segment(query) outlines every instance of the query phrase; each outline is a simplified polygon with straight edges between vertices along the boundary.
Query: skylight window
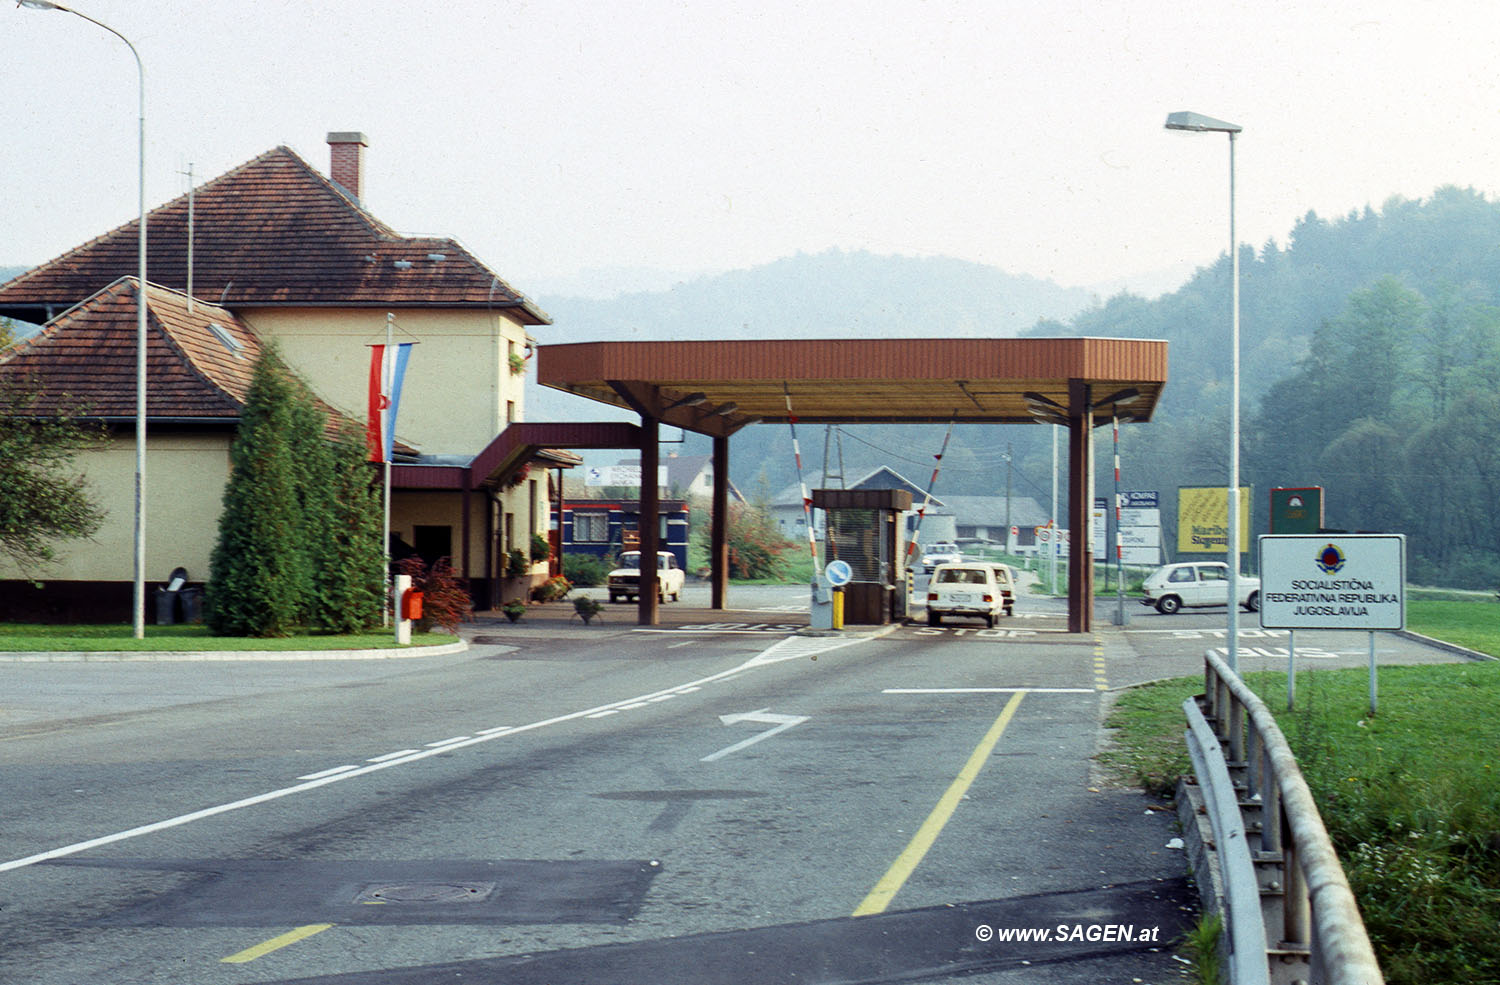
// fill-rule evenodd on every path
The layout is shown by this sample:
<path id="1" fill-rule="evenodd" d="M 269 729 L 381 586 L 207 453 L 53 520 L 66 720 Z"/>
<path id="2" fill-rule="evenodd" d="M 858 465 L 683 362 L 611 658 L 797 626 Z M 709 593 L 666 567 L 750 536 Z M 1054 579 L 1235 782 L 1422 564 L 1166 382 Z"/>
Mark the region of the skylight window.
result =
<path id="1" fill-rule="evenodd" d="M 244 345 L 223 326 L 216 322 L 212 322 L 207 326 L 213 334 L 235 358 L 243 358 Z"/>

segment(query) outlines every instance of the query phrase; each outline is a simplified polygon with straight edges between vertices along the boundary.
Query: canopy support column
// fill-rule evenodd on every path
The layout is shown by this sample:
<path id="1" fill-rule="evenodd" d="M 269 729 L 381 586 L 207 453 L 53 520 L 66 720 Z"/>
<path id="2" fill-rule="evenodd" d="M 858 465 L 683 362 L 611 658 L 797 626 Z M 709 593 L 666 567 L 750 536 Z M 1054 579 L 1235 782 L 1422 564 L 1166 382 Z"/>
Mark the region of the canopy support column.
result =
<path id="1" fill-rule="evenodd" d="M 1069 437 L 1068 507 L 1070 536 L 1069 553 L 1068 623 L 1070 633 L 1091 633 L 1093 618 L 1094 574 L 1091 537 L 1093 495 L 1091 442 L 1093 429 L 1090 387 L 1084 380 L 1069 379 L 1068 433 Z"/>
<path id="2" fill-rule="evenodd" d="M 729 440 L 727 436 L 714 436 L 713 441 L 713 456 L 712 460 L 713 478 L 710 557 L 711 575 L 711 608 L 719 611 L 726 607 L 728 572 L 728 534 Z"/>
<path id="3" fill-rule="evenodd" d="M 638 625 L 653 626 L 659 623 L 657 555 L 660 548 L 659 488 L 658 483 L 659 455 L 659 419 L 643 414 L 641 418 L 641 477 L 639 511 L 640 569 L 638 589 Z"/>

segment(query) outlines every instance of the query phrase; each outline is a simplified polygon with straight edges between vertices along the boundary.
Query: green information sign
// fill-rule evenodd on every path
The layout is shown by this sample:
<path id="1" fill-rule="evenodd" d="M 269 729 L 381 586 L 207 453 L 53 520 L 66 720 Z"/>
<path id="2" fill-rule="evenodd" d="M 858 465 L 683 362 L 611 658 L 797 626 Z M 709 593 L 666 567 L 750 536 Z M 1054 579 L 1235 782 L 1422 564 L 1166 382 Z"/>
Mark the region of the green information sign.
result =
<path id="1" fill-rule="evenodd" d="M 1302 534 L 1314 534 L 1323 528 L 1323 491 L 1321 487 L 1306 487 L 1302 488 L 1275 488 L 1271 489 L 1270 530 L 1273 535 Z"/>

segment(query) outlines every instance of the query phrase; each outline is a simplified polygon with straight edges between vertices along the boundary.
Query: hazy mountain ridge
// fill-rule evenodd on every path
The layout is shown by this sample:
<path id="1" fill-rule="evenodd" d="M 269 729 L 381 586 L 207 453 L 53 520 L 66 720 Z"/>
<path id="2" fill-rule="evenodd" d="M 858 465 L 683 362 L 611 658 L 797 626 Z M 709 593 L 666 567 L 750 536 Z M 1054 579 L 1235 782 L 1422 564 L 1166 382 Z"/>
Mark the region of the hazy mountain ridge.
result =
<path id="1" fill-rule="evenodd" d="M 802 253 L 750 269 L 696 278 L 663 291 L 628 293 L 607 300 L 562 296 L 539 296 L 535 300 L 553 317 L 554 325 L 533 330 L 541 343 L 638 339 L 658 341 L 745 337 L 767 338 L 904 337 L 1014 337 L 1044 318 L 1070 318 L 1095 300 L 1092 293 L 958 259 L 881 256 L 862 251 L 831 250 L 815 254 Z"/>

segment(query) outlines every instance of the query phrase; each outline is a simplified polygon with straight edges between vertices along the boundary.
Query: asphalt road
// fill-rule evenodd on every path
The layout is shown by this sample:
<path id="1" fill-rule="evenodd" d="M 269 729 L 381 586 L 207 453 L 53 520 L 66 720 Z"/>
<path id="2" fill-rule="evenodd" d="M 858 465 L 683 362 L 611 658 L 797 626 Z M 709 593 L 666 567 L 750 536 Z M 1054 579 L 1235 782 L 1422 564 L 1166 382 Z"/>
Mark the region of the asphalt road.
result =
<path id="1" fill-rule="evenodd" d="M 638 630 L 624 614 L 587 627 L 563 617 L 477 626 L 467 654 L 364 662 L 0 664 L 0 981 L 21 983 L 548 982 L 1170 982 L 1184 967 L 1172 944 L 1193 915 L 1170 817 L 1135 792 L 1110 787 L 1092 769 L 1104 690 L 1141 678 L 1195 672 L 1205 640 L 1193 614 L 1078 638 L 1059 632 L 1051 604 L 1027 599 L 999 629 L 915 626 L 860 642 L 791 636 L 806 590 L 737 593 L 732 614 L 670 606 L 659 630 Z M 1044 930 L 1053 940 L 1005 941 L 1003 937 Z"/>

